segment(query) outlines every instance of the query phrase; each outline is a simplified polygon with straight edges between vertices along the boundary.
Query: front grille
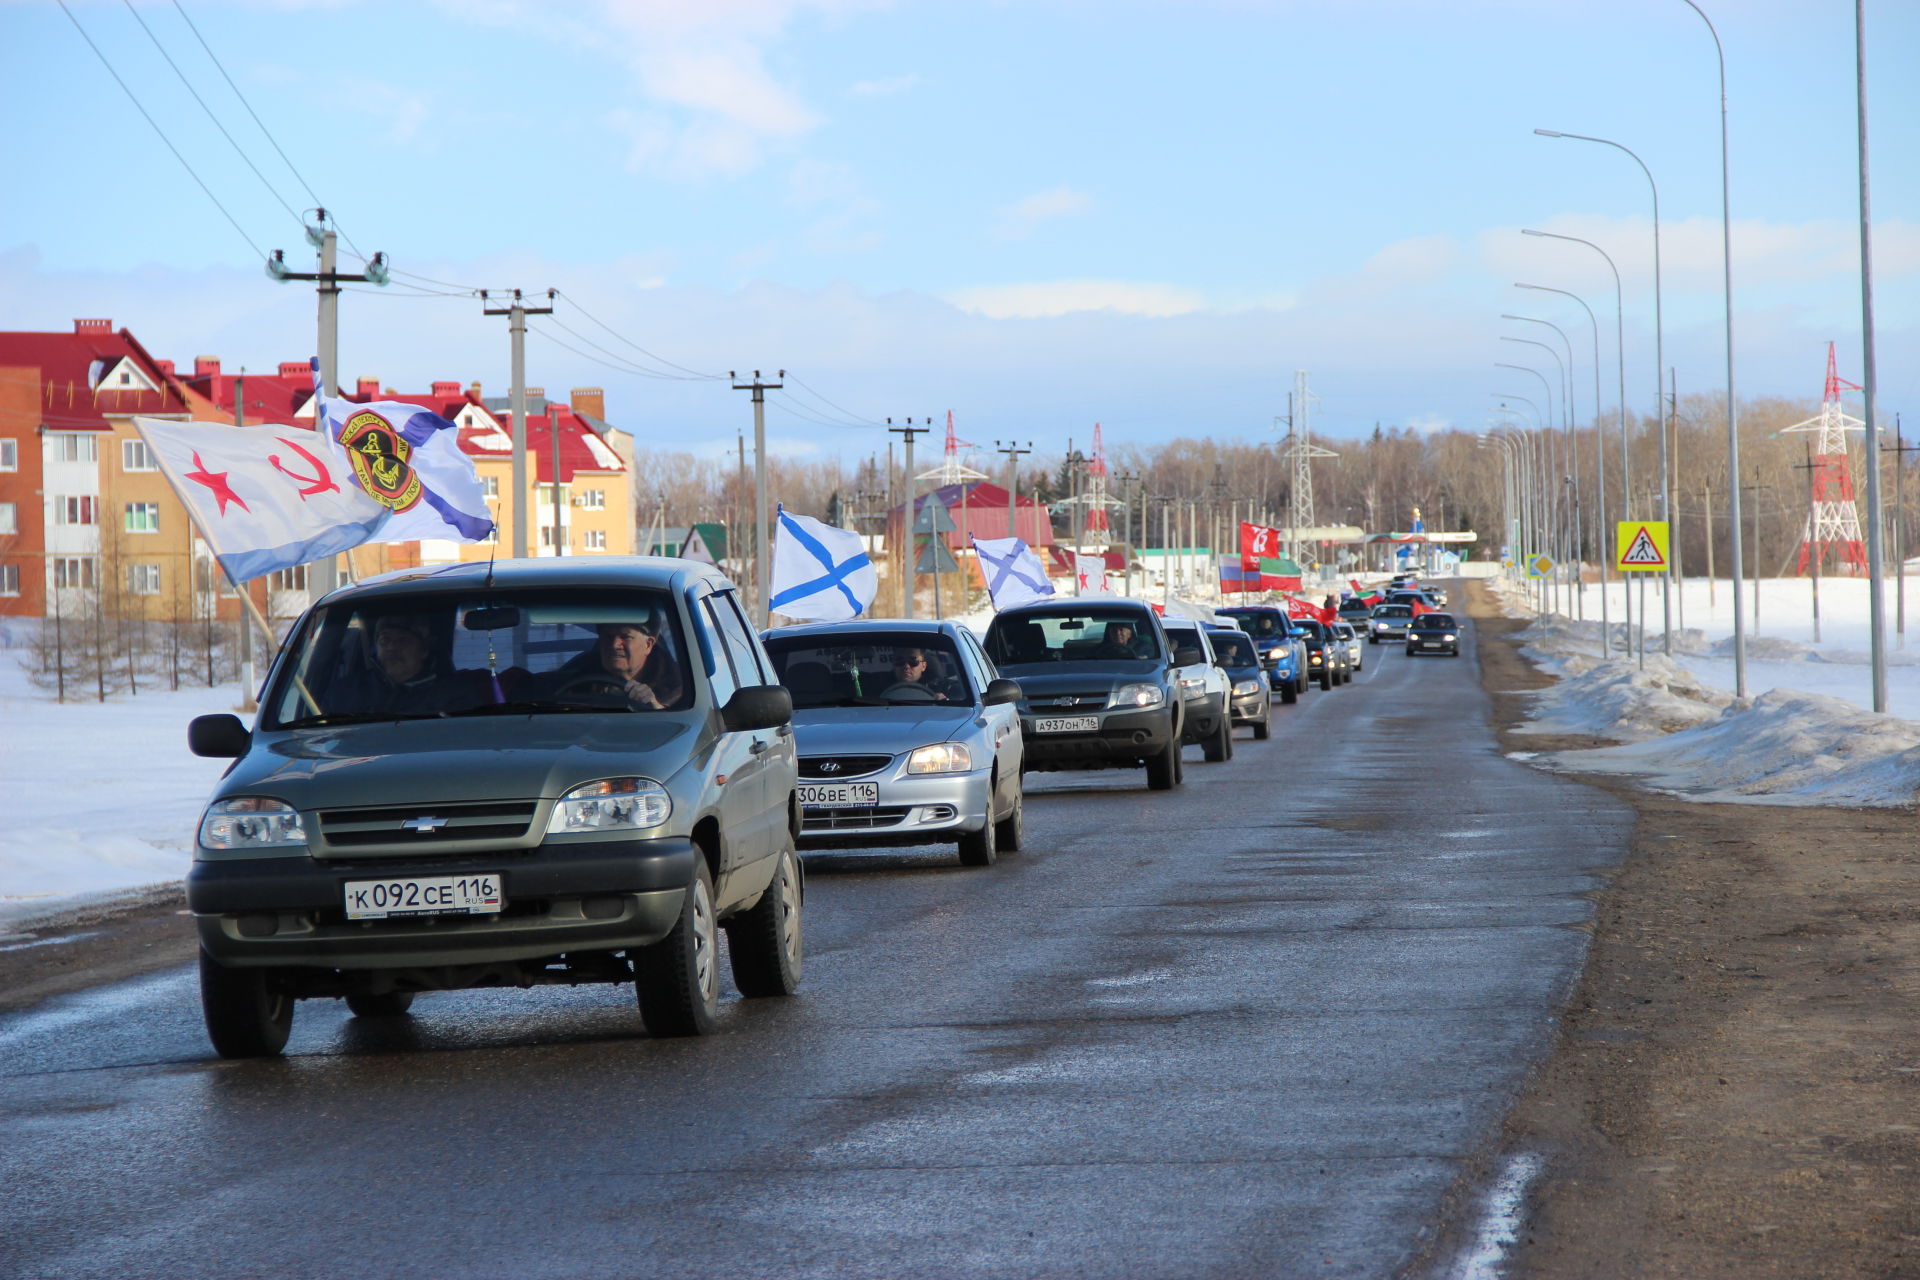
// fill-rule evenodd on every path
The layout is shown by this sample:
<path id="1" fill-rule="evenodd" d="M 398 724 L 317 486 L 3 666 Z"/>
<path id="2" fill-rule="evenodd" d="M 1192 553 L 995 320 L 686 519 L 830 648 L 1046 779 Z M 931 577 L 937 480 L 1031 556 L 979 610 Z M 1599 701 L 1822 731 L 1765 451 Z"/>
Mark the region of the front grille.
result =
<path id="1" fill-rule="evenodd" d="M 889 806 L 885 807 L 857 807 L 803 810 L 803 831 L 847 831 L 868 830 L 896 825 L 904 820 L 912 810 L 907 806 Z"/>
<path id="2" fill-rule="evenodd" d="M 1054 694 L 1028 698 L 1027 706 L 1035 712 L 1043 711 L 1047 712 L 1092 709 L 1105 709 L 1111 696 L 1108 690 L 1091 692 Z"/>
<path id="3" fill-rule="evenodd" d="M 875 772 L 885 767 L 894 758 L 890 755 L 844 755 L 801 757 L 798 764 L 799 776 L 807 778 L 823 778 L 835 780 L 854 778 Z"/>
<path id="4" fill-rule="evenodd" d="M 509 841 L 525 837 L 535 815 L 538 803 L 532 800 L 441 805 L 423 804 L 400 807 L 324 810 L 318 815 L 324 844 L 336 849 L 375 845 L 398 845 L 424 850 L 438 843 L 480 840 Z M 401 825 L 419 819 L 439 820 L 431 830 L 421 830 Z"/>

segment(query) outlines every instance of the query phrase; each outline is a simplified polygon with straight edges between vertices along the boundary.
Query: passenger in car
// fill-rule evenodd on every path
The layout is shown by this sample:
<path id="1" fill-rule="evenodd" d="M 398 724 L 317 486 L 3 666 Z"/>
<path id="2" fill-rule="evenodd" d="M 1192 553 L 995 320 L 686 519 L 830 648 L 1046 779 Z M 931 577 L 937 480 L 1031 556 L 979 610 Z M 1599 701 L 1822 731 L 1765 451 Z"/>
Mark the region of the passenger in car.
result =
<path id="1" fill-rule="evenodd" d="M 447 709 L 456 692 L 447 678 L 446 664 L 433 652 L 432 623 L 422 614 L 396 613 L 380 615 L 373 623 L 373 649 L 378 678 L 374 681 L 365 711 L 378 713 L 423 714 Z"/>

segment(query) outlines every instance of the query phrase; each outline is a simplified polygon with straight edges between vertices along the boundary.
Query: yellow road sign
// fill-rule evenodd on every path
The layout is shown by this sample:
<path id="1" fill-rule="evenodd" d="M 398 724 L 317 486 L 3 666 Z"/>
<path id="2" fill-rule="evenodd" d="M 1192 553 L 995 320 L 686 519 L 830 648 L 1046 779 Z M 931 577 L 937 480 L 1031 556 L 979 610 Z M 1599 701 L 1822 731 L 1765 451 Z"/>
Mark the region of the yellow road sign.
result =
<path id="1" fill-rule="evenodd" d="M 1550 556 L 1543 554 L 1538 554 L 1527 557 L 1527 577 L 1536 579 L 1550 577 L 1555 567 L 1555 563 Z"/>
<path id="2" fill-rule="evenodd" d="M 1670 567 L 1670 539 L 1668 523 L 1663 521 L 1623 521 L 1616 523 L 1616 569 L 1625 572 L 1661 572 Z"/>

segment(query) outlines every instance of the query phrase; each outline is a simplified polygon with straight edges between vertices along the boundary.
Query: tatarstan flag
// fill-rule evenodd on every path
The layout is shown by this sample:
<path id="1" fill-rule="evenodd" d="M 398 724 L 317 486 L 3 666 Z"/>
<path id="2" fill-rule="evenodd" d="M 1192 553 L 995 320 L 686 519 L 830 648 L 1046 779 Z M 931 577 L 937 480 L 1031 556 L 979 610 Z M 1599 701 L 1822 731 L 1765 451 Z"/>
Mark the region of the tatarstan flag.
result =
<path id="1" fill-rule="evenodd" d="M 1383 594 L 1376 588 L 1364 588 L 1355 580 L 1350 580 L 1353 597 L 1370 606 L 1381 602 L 1384 598 Z"/>
<path id="2" fill-rule="evenodd" d="M 1283 554 L 1257 556 L 1247 555 L 1242 557 L 1243 568 L 1250 573 L 1257 572 L 1260 579 L 1258 589 L 1268 591 L 1302 590 L 1303 573 L 1299 565 Z"/>

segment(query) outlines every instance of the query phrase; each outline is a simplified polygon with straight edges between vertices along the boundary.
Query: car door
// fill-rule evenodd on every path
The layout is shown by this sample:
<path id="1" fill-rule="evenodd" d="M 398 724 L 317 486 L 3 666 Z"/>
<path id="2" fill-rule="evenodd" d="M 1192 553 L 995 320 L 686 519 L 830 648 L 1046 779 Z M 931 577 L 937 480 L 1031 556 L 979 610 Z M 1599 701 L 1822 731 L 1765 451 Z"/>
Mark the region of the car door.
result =
<path id="1" fill-rule="evenodd" d="M 716 897 L 724 904 L 754 890 L 745 884 L 761 873 L 755 865 L 774 854 L 774 829 L 767 812 L 772 807 L 769 765 L 775 742 L 774 730 L 722 731 L 714 773 L 721 781 L 721 885 L 716 885 Z M 737 689 L 763 683 L 750 638 L 745 632 L 729 592 L 712 592 L 700 601 L 700 622 L 711 637 L 715 704 L 722 707 Z M 754 874 L 742 875 L 748 867 L 755 867 Z"/>
<path id="2" fill-rule="evenodd" d="M 999 794 L 995 797 L 996 811 L 1003 813 L 1021 777 L 1023 742 L 1017 704 L 1007 703 L 994 706 L 982 706 L 980 715 L 993 746 L 999 781 Z M 976 697 L 983 698 L 988 684 L 998 677 L 997 669 L 971 634 L 962 630 L 960 634 L 960 652 L 969 669 L 969 678 L 975 681 Z"/>

